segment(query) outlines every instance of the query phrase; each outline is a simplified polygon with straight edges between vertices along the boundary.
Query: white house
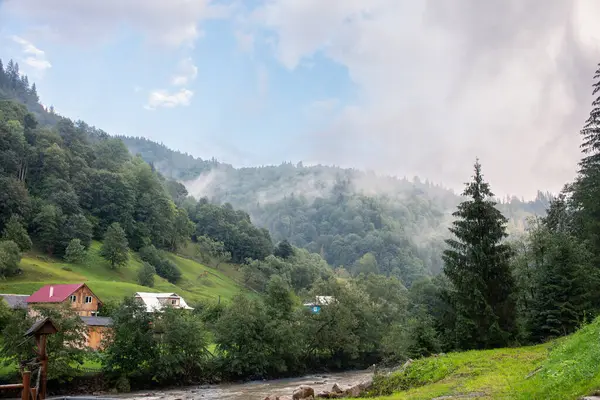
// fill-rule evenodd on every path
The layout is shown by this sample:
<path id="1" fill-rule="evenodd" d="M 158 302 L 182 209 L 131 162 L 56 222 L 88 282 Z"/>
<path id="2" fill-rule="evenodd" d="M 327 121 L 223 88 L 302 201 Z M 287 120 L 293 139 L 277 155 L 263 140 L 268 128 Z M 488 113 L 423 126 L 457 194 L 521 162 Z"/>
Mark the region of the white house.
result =
<path id="1" fill-rule="evenodd" d="M 189 307 L 183 298 L 175 293 L 160 293 L 140 292 L 135 293 L 135 298 L 140 300 L 145 306 L 148 312 L 160 311 L 166 306 L 177 308 L 192 310 L 193 308 Z"/>

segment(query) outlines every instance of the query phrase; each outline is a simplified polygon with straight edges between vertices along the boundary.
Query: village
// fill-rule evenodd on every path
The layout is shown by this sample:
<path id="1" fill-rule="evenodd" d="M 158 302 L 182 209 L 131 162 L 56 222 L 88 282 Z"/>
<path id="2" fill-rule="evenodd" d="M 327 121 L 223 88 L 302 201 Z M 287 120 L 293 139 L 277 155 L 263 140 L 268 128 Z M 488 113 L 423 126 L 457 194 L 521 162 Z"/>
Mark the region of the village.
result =
<path id="1" fill-rule="evenodd" d="M 100 298 L 84 283 L 76 283 L 74 284 L 47 284 L 30 295 L 16 294 L 0 294 L 0 299 L 4 300 L 10 309 L 26 309 L 29 316 L 34 318 L 39 316 L 39 307 L 57 307 L 67 305 L 80 317 L 86 327 L 85 341 L 87 347 L 93 350 L 101 350 L 103 342 L 111 330 L 112 320 L 109 316 L 100 316 L 103 304 Z M 176 293 L 135 292 L 134 298 L 145 306 L 147 312 L 159 312 L 166 307 L 189 310 L 193 310 L 181 296 Z M 335 299 L 331 296 L 316 296 L 314 301 L 304 303 L 303 306 L 309 309 L 311 313 L 318 314 L 323 306 L 333 303 Z"/>
<path id="2" fill-rule="evenodd" d="M 84 283 L 75 284 L 49 284 L 42 287 L 31 295 L 13 294 L 0 294 L 0 298 L 4 300 L 10 309 L 26 309 L 29 316 L 35 318 L 39 316 L 39 308 L 44 307 L 57 307 L 68 305 L 81 319 L 87 328 L 85 336 L 86 346 L 93 350 L 101 350 L 103 341 L 111 330 L 112 320 L 109 316 L 100 316 L 103 303 L 99 297 Z M 162 293 L 136 292 L 133 297 L 143 304 L 148 312 L 159 312 L 165 307 L 170 307 L 189 310 L 193 310 L 182 297 L 175 293 Z"/>

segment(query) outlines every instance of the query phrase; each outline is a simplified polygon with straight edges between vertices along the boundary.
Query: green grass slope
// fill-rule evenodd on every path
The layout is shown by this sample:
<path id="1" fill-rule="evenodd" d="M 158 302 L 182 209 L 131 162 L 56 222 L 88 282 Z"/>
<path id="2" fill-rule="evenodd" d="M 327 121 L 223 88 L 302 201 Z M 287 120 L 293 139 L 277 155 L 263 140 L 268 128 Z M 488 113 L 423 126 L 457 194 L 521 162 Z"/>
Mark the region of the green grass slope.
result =
<path id="1" fill-rule="evenodd" d="M 85 282 L 102 301 L 120 301 L 126 296 L 130 296 L 139 291 L 152 292 L 175 292 L 182 296 L 189 303 L 210 300 L 217 300 L 220 295 L 221 300 L 227 302 L 243 289 L 235 281 L 235 271 L 229 266 L 224 266 L 221 271 L 208 267 L 189 259 L 172 254 L 168 256 L 178 267 L 182 273 L 182 277 L 176 285 L 170 283 L 164 279 L 156 276 L 154 288 L 149 288 L 137 284 L 137 277 L 138 271 L 141 267 L 141 261 L 136 253 L 131 253 L 129 261 L 127 265 L 116 270 L 111 269 L 106 261 L 99 255 L 100 243 L 94 242 L 88 252 L 87 260 L 82 264 L 72 264 L 37 253 L 33 252 L 24 255 L 21 262 L 23 273 L 19 276 L 0 281 L 0 293 L 30 294 L 44 285 L 51 283 L 66 283 Z"/>
<path id="2" fill-rule="evenodd" d="M 394 373 L 389 376 L 376 379 L 376 389 L 378 393 L 392 393 L 391 395 L 375 397 L 380 400 L 421 399 L 431 399 L 444 396 L 455 398 L 483 399 L 562 400 L 576 399 L 600 389 L 600 318 L 572 335 L 543 345 L 518 348 L 460 352 L 417 360 L 404 371 Z"/>

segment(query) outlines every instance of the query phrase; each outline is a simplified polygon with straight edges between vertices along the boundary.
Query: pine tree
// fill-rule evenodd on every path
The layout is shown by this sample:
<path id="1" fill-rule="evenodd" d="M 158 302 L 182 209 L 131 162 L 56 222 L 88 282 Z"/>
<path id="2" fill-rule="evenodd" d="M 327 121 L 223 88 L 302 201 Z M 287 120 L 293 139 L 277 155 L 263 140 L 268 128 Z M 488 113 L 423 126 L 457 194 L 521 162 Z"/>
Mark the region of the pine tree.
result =
<path id="1" fill-rule="evenodd" d="M 588 241 L 596 263 L 600 261 L 600 143 L 600 96 L 593 101 L 589 117 L 580 133 L 583 139 L 581 146 L 583 157 L 579 164 L 579 173 L 572 187 L 571 205 L 575 212 L 575 225 L 579 228 L 577 233 L 580 238 Z M 592 95 L 596 95 L 600 90 L 600 64 L 595 73 Z"/>
<path id="2" fill-rule="evenodd" d="M 453 215 L 456 219 L 450 229 L 455 238 L 446 240 L 449 249 L 443 252 L 444 272 L 454 286 L 449 294 L 454 313 L 453 330 L 455 338 L 455 345 L 462 349 L 495 347 L 506 345 L 510 340 L 515 329 L 515 306 L 513 295 L 514 282 L 509 262 L 511 255 L 511 247 L 501 242 L 507 235 L 505 227 L 507 220 L 495 206 L 489 184 L 484 182 L 480 164 L 477 159 L 474 167 L 475 171 L 472 182 L 467 183 L 463 195 L 470 198 L 459 205 L 457 210 Z"/>
<path id="3" fill-rule="evenodd" d="M 110 264 L 113 269 L 114 269 L 123 265 L 128 261 L 128 242 L 124 231 L 121 227 L 120 224 L 115 222 L 109 226 L 104 237 L 104 241 L 100 253 Z"/>
<path id="4" fill-rule="evenodd" d="M 531 258 L 536 261 L 532 285 L 533 296 L 528 310 L 529 318 L 529 330 L 534 341 L 543 341 L 554 337 L 566 335 L 574 332 L 583 321 L 585 313 L 590 311 L 590 300 L 594 291 L 593 287 L 598 281 L 596 271 L 588 264 L 589 258 L 585 246 L 572 236 L 564 232 L 553 232 L 546 226 L 542 225 L 537 227 L 538 233 L 533 237 L 536 242 L 532 243 L 532 253 Z"/>
<path id="5" fill-rule="evenodd" d="M 39 96 L 37 92 L 37 88 L 35 83 L 33 83 L 31 88 L 30 91 L 30 96 L 32 97 L 33 103 L 37 104 L 38 102 L 39 104 Z"/>

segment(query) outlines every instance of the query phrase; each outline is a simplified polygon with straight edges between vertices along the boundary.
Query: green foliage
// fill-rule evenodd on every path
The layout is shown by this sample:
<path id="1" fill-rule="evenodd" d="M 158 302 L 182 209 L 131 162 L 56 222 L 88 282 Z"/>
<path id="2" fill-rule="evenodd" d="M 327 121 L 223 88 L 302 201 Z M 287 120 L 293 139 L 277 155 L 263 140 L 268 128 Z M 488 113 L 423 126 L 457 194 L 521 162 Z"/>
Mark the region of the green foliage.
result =
<path id="1" fill-rule="evenodd" d="M 67 305 L 60 307 L 41 307 L 37 309 L 41 316 L 51 318 L 59 332 L 48 337 L 47 349 L 49 364 L 48 369 L 49 379 L 68 380 L 76 374 L 77 367 L 83 363 L 87 351 L 85 347 L 85 336 L 86 328 L 80 317 Z M 10 320 L 2 332 L 3 338 L 1 354 L 6 362 L 17 363 L 21 361 L 31 361 L 37 356 L 34 352 L 35 345 L 33 337 L 24 338 L 23 334 L 33 325 L 35 319 L 27 315 L 24 310 L 18 310 L 13 312 Z"/>
<path id="2" fill-rule="evenodd" d="M 600 104 L 598 94 L 598 87 L 600 80 L 600 65 L 594 74 L 593 95 L 597 96 L 593 102 L 589 116 L 580 132 L 583 140 L 582 146 L 583 157 L 579 164 L 579 173 L 572 186 L 567 188 L 572 195 L 570 199 L 572 209 L 576 211 L 574 216 L 577 226 L 576 230 L 579 238 L 588 241 L 596 263 L 600 260 L 600 225 L 598 216 L 600 211 L 600 205 L 597 200 L 600 196 Z"/>
<path id="3" fill-rule="evenodd" d="M 35 237 L 44 250 L 49 254 L 53 254 L 56 243 L 56 240 L 59 234 L 60 221 L 62 217 L 62 213 L 60 209 L 54 205 L 50 204 L 43 205 L 39 213 L 34 217 L 33 222 L 35 229 Z"/>
<path id="4" fill-rule="evenodd" d="M 156 274 L 166 279 L 172 283 L 176 283 L 181 277 L 181 272 L 174 263 L 152 245 L 140 249 L 140 258 L 151 265 L 155 268 Z"/>
<path id="5" fill-rule="evenodd" d="M 152 313 L 147 313 L 144 305 L 130 297 L 126 297 L 120 307 L 112 313 L 113 324 L 112 333 L 107 340 L 105 349 L 103 353 L 103 368 L 109 375 L 128 378 L 135 374 L 147 374 L 151 370 L 152 362 L 157 354 L 152 329 L 153 318 Z"/>
<path id="6" fill-rule="evenodd" d="M 154 276 L 156 273 L 155 267 L 147 262 L 143 262 L 141 267 L 138 273 L 138 283 L 143 286 L 150 287 L 154 287 Z"/>
<path id="7" fill-rule="evenodd" d="M 205 235 L 196 237 L 196 241 L 199 255 L 203 262 L 211 265 L 215 268 L 218 268 L 221 263 L 228 262 L 231 258 L 231 253 L 225 249 L 224 243 L 220 241 L 216 241 Z"/>
<path id="8" fill-rule="evenodd" d="M 244 284 L 253 289 L 261 292 L 265 291 L 267 283 L 272 275 L 278 275 L 284 278 L 293 289 L 298 291 L 308 289 L 320 278 L 326 278 L 331 276 L 331 269 L 327 264 L 318 254 L 310 253 L 303 249 L 299 249 L 294 252 L 294 255 L 286 259 L 282 259 L 273 255 L 268 256 L 263 261 L 255 260 L 243 266 L 242 270 L 244 278 Z"/>
<path id="9" fill-rule="evenodd" d="M 109 226 L 104 237 L 104 241 L 100 253 L 110 264 L 113 269 L 123 266 L 127 261 L 129 256 L 128 243 L 125 233 L 118 223 L 114 223 Z"/>
<path id="10" fill-rule="evenodd" d="M 65 260 L 70 263 L 81 263 L 85 261 L 87 255 L 85 247 L 81 243 L 80 239 L 75 238 L 70 241 L 66 249 L 65 254 Z"/>
<path id="11" fill-rule="evenodd" d="M 379 272 L 377 260 L 372 253 L 366 253 L 360 258 L 356 261 L 353 270 L 356 275 L 363 274 L 367 275 L 372 274 L 378 274 Z"/>
<path id="12" fill-rule="evenodd" d="M 9 277 L 18 274 L 19 270 L 19 263 L 21 259 L 21 255 L 19 247 L 15 242 L 11 241 L 0 241 L 0 277 Z"/>
<path id="13" fill-rule="evenodd" d="M 258 228 L 253 225 L 248 214 L 239 210 L 235 211 L 229 203 L 222 206 L 211 204 L 205 199 L 201 199 L 196 206 L 192 219 L 196 224 L 196 237 L 205 235 L 218 242 L 223 242 L 226 251 L 230 253 L 233 261 L 237 263 L 243 263 L 247 258 L 261 260 L 273 253 L 273 246 L 269 232 L 265 229 Z"/>
<path id="14" fill-rule="evenodd" d="M 199 317 L 186 310 L 167 308 L 160 313 L 148 313 L 140 303 L 131 298 L 127 298 L 112 314 L 113 320 L 113 332 L 106 342 L 107 348 L 103 354 L 104 368 L 107 373 L 115 378 L 150 377 L 161 383 L 173 383 L 192 382 L 199 377 L 205 367 L 208 353 L 206 349 L 207 341 L 203 325 Z"/>
<path id="15" fill-rule="evenodd" d="M 452 330 L 456 347 L 464 349 L 505 346 L 511 340 L 516 328 L 514 296 L 515 286 L 510 264 L 511 250 L 509 246 L 501 241 L 507 236 L 505 228 L 506 218 L 496 209 L 489 186 L 482 178 L 480 162 L 476 161 L 473 181 L 467 184 L 463 196 L 471 198 L 461 203 L 453 215 L 457 218 L 450 229 L 455 238 L 446 240 L 449 249 L 444 251 L 444 273 L 453 284 L 449 294 L 453 312 Z"/>
<path id="16" fill-rule="evenodd" d="M 572 235 L 540 220 L 532 221 L 532 225 L 518 255 L 515 259 L 516 271 L 520 290 L 519 303 L 526 330 L 524 335 L 529 335 L 528 339 L 535 341 L 542 341 L 574 332 L 587 316 L 593 315 L 594 311 L 595 288 L 599 279 L 598 273 L 591 263 L 591 256 L 585 245 Z"/>
<path id="17" fill-rule="evenodd" d="M 153 367 L 156 374 L 156 379 L 160 382 L 192 382 L 202 375 L 206 367 L 209 354 L 207 349 L 208 341 L 204 327 L 199 317 L 186 310 L 167 308 L 164 312 L 155 315 L 154 329 L 157 352 L 157 357 L 153 362 Z"/>
<path id="18" fill-rule="evenodd" d="M 0 299 L 0 332 L 4 330 L 7 325 L 11 320 L 12 316 L 12 311 L 11 309 L 6 302 L 6 301 L 1 298 Z"/>
<path id="19" fill-rule="evenodd" d="M 290 257 L 294 254 L 294 250 L 292 246 L 287 239 L 285 239 L 278 243 L 278 244 L 275 248 L 273 254 L 278 257 L 283 258 L 285 259 Z"/>
<path id="20" fill-rule="evenodd" d="M 32 243 L 26 230 L 20 222 L 20 218 L 16 215 L 12 215 L 6 225 L 2 234 L 2 240 L 7 241 L 12 241 L 18 245 L 21 251 L 27 251 L 31 249 Z"/>
<path id="21" fill-rule="evenodd" d="M 269 376 L 272 372 L 272 365 L 278 362 L 281 355 L 274 352 L 273 346 L 274 338 L 273 332 L 268 329 L 270 320 L 260 300 L 254 299 L 247 296 L 237 296 L 216 323 L 214 333 L 214 338 L 218 350 L 224 359 L 223 368 L 227 374 L 233 377 L 258 377 Z"/>

